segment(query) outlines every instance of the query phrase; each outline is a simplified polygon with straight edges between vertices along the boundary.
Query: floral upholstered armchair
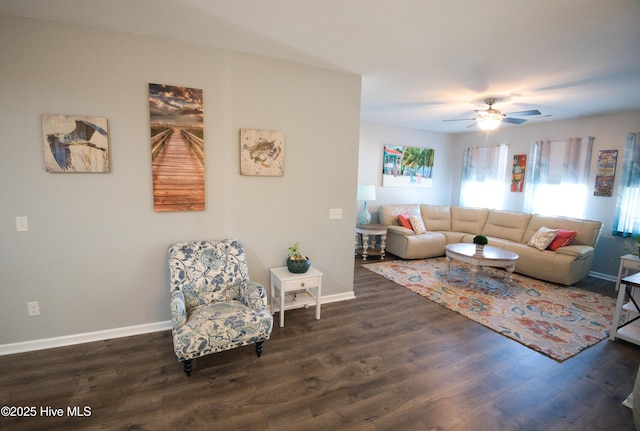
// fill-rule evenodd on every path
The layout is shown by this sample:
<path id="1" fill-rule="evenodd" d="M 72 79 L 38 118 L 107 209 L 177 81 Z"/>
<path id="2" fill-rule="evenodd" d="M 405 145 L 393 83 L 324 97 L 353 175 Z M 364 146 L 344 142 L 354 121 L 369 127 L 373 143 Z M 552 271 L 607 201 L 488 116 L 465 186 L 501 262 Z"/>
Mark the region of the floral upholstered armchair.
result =
<path id="1" fill-rule="evenodd" d="M 169 256 L 172 328 L 174 349 L 179 361 L 184 363 L 184 372 L 190 377 L 192 369 L 192 360 L 205 355 L 255 343 L 258 358 L 262 351 L 262 345 L 265 340 L 269 339 L 273 323 L 273 317 L 267 308 L 266 290 L 262 285 L 249 280 L 247 264 L 243 247 L 239 241 L 226 239 L 218 241 L 204 241 L 177 243 L 169 246 Z"/>

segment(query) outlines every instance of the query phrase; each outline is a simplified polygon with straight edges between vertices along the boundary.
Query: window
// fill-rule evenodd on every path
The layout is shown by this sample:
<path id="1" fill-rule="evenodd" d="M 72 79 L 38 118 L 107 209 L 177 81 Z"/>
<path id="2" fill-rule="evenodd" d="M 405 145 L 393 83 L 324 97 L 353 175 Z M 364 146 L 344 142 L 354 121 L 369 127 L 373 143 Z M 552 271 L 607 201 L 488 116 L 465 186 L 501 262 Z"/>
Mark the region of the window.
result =
<path id="1" fill-rule="evenodd" d="M 613 235 L 619 235 L 624 237 L 640 235 L 640 144 L 638 141 L 639 133 L 629 133 L 626 140 L 622 162 L 622 166 L 613 225 Z"/>
<path id="2" fill-rule="evenodd" d="M 465 148 L 463 156 L 463 164 L 460 199 L 460 205 L 468 207 L 480 207 L 498 209 L 502 209 L 504 196 L 507 185 L 507 160 L 508 144 L 502 144 L 498 146 L 472 147 Z"/>
<path id="3" fill-rule="evenodd" d="M 524 207 L 525 212 L 549 215 L 560 215 L 579 218 L 584 218 L 586 200 L 588 193 L 588 184 L 593 143 L 594 137 L 586 138 L 571 138 L 566 141 L 539 141 L 532 143 L 529 158 L 529 165 L 526 173 Z"/>

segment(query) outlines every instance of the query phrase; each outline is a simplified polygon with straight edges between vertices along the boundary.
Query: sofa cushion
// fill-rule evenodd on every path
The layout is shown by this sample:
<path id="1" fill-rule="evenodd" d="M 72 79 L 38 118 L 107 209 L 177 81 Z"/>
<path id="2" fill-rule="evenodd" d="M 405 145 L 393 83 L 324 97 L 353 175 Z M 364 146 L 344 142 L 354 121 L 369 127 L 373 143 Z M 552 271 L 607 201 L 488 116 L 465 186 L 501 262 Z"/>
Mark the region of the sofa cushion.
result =
<path id="1" fill-rule="evenodd" d="M 527 245 L 534 247 L 540 250 L 545 250 L 550 244 L 556 236 L 558 232 L 558 229 L 553 229 L 542 227 L 532 236 Z"/>
<path id="2" fill-rule="evenodd" d="M 530 221 L 531 215 L 526 213 L 500 210 L 492 210 L 488 215 L 487 220 L 483 229 L 482 234 L 488 237 L 500 238 L 517 242 L 521 242 L 527 227 Z"/>
<path id="3" fill-rule="evenodd" d="M 522 241 L 523 243 L 527 243 L 540 227 L 549 227 L 568 230 L 573 230 L 578 233 L 571 243 L 577 245 L 587 245 L 595 247 L 603 224 L 599 221 L 586 220 L 557 216 L 549 216 L 533 215 L 528 226 Z"/>
<path id="4" fill-rule="evenodd" d="M 513 241 L 508 240 L 496 237 L 488 236 L 488 245 L 499 248 L 505 248 L 505 244 L 513 243 Z M 469 242 L 472 242 L 472 238 L 471 236 L 471 241 Z"/>
<path id="5" fill-rule="evenodd" d="M 400 235 L 404 236 L 411 235 L 415 235 L 415 233 L 412 228 L 409 229 L 402 226 L 392 225 L 388 226 L 387 227 L 387 236 L 392 235 Z"/>
<path id="6" fill-rule="evenodd" d="M 387 226 L 392 225 L 399 225 L 398 215 L 405 213 L 411 215 L 415 215 L 420 216 L 420 208 L 419 204 L 401 204 L 395 205 L 383 205 L 378 208 L 379 223 Z"/>
<path id="7" fill-rule="evenodd" d="M 445 246 L 447 242 L 444 234 L 440 232 L 432 232 L 428 231 L 422 234 L 407 235 L 399 238 L 392 238 L 392 242 L 399 240 L 405 243 L 395 244 L 391 245 L 393 249 L 395 246 L 404 249 L 403 253 L 406 259 L 425 258 L 441 256 L 445 255 Z M 397 255 L 391 248 L 388 241 L 385 249 L 391 253 Z"/>
<path id="8" fill-rule="evenodd" d="M 558 229 L 557 235 L 549 245 L 547 248 L 555 252 L 558 248 L 567 246 L 570 244 L 577 234 L 577 232 L 575 231 L 566 230 L 562 229 Z"/>
<path id="9" fill-rule="evenodd" d="M 471 235 L 459 232 L 447 231 L 446 231 L 441 232 L 445 235 L 447 244 L 467 242 L 472 242 L 473 235 Z M 465 237 L 468 237 L 466 241 Z"/>
<path id="10" fill-rule="evenodd" d="M 425 227 L 428 231 L 451 231 L 451 214 L 450 207 L 445 205 L 434 205 L 422 204 L 420 206 L 420 210 Z"/>
<path id="11" fill-rule="evenodd" d="M 482 232 L 490 210 L 481 208 L 451 207 L 451 213 L 452 217 L 451 226 L 451 231 L 478 234 Z"/>
<path id="12" fill-rule="evenodd" d="M 536 248 L 523 244 L 512 242 L 505 245 L 505 249 L 512 251 L 518 254 L 519 258 L 516 262 L 516 272 L 532 277 L 557 283 L 569 285 L 573 283 L 572 279 L 574 276 L 571 262 L 576 258 L 567 256 L 563 258 L 556 253 L 548 250 L 541 251 Z"/>

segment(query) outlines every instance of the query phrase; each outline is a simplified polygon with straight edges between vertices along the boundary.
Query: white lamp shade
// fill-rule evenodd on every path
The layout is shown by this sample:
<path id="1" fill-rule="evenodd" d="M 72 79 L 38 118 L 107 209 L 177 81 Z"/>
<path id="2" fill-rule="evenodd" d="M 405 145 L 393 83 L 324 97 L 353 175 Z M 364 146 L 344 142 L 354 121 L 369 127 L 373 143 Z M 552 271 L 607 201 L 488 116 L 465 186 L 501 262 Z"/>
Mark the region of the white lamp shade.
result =
<path id="1" fill-rule="evenodd" d="M 357 200 L 370 201 L 371 201 L 376 199 L 375 192 L 375 186 L 373 185 L 360 185 L 362 186 L 358 186 L 357 195 Z"/>
<path id="2" fill-rule="evenodd" d="M 496 129 L 499 125 L 502 119 L 502 115 L 498 114 L 492 114 L 494 113 L 486 114 L 480 113 L 480 117 L 477 121 L 477 124 L 480 129 L 484 131 L 490 131 Z"/>

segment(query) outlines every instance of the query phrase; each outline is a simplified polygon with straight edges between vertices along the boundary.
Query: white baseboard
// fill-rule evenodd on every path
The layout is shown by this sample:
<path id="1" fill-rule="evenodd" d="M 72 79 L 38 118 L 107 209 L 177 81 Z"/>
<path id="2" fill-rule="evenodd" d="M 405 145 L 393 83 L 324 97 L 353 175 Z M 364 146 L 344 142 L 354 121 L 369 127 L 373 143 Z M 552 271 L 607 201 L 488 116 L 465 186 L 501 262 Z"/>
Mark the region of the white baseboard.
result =
<path id="1" fill-rule="evenodd" d="M 351 300 L 356 298 L 354 293 L 355 292 L 351 291 L 349 292 L 325 296 L 321 296 L 321 304 L 344 301 L 347 300 Z"/>
<path id="2" fill-rule="evenodd" d="M 0 345 L 0 356 L 4 355 L 41 350 L 46 349 L 111 339 L 167 330 L 171 329 L 171 321 L 162 321 L 153 323 L 131 326 L 78 334 L 35 340 Z"/>
<path id="3" fill-rule="evenodd" d="M 167 330 L 171 329 L 171 321 L 162 321 L 153 323 L 131 326 L 78 334 L 35 340 L 0 345 L 0 356 L 66 346 L 117 338 Z M 320 299 L 322 304 L 347 300 L 355 299 L 355 292 L 346 292 L 346 293 L 324 296 Z"/>
<path id="4" fill-rule="evenodd" d="M 591 271 L 590 273 L 589 271 L 589 276 L 602 279 L 609 281 L 616 282 L 618 277 L 607 274 Z"/>

